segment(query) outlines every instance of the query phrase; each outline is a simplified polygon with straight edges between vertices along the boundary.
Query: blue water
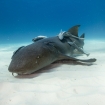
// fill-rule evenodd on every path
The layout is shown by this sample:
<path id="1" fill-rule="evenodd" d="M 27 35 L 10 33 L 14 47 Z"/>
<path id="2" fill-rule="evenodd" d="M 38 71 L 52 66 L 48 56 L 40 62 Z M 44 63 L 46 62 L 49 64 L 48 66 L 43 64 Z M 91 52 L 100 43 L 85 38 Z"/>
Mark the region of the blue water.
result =
<path id="1" fill-rule="evenodd" d="M 27 42 L 31 42 L 31 39 L 39 35 L 53 36 L 57 35 L 60 31 L 61 29 L 65 31 L 69 29 L 71 27 L 77 24 L 80 24 L 81 26 L 79 32 L 79 34 L 82 34 L 84 31 L 86 35 L 86 39 L 96 39 L 100 40 L 104 39 L 105 41 L 105 0 L 0 0 L 0 43 L 16 43 Z"/>

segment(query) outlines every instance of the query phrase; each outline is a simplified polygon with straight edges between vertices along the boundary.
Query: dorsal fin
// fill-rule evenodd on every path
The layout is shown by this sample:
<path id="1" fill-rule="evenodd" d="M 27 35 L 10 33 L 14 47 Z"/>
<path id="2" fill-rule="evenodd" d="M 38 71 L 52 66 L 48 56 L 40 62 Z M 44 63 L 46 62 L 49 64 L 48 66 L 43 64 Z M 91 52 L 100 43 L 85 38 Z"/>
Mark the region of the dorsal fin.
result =
<path id="1" fill-rule="evenodd" d="M 78 37 L 78 29 L 80 26 L 81 25 L 77 25 L 72 27 L 67 31 L 69 32 L 73 35 Z"/>
<path id="2" fill-rule="evenodd" d="M 85 38 L 85 33 L 84 33 L 79 37 L 81 38 Z"/>

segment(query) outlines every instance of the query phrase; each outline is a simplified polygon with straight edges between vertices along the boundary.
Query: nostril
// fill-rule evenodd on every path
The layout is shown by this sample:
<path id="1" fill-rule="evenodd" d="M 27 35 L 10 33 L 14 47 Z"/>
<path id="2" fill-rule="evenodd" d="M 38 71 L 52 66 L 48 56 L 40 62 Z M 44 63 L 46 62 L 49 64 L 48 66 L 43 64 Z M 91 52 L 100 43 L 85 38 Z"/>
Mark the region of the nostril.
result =
<path id="1" fill-rule="evenodd" d="M 9 71 L 12 72 L 14 71 L 13 67 L 11 67 L 11 64 L 8 68 Z"/>
<path id="2" fill-rule="evenodd" d="M 18 71 L 15 69 L 17 69 L 15 65 L 12 63 L 11 62 L 8 68 L 9 72 L 13 72 Z"/>
<path id="3" fill-rule="evenodd" d="M 12 70 L 10 65 L 9 64 L 8 70 L 11 71 Z"/>

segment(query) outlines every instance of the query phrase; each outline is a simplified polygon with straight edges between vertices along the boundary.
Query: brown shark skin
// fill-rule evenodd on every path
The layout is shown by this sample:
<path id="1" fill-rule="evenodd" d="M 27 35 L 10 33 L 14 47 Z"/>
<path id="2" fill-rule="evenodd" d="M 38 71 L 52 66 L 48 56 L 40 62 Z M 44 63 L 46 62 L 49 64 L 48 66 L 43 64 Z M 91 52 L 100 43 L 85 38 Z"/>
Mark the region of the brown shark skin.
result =
<path id="1" fill-rule="evenodd" d="M 13 57 L 8 69 L 10 72 L 19 73 L 24 73 L 28 74 L 36 71 L 46 66 L 59 59 L 59 56 L 57 51 L 59 51 L 64 54 L 66 55 L 70 55 L 70 49 L 71 51 L 69 44 L 65 42 L 63 43 L 57 38 L 59 37 L 51 37 L 53 38 L 49 38 L 43 39 L 27 46 L 22 49 L 19 50 Z M 48 44 L 50 43 L 57 46 L 55 47 L 57 48 L 54 48 Z"/>
<path id="2" fill-rule="evenodd" d="M 21 47 L 13 54 L 12 59 L 9 66 L 8 70 L 13 73 L 22 74 L 30 74 L 50 64 L 58 60 L 67 59 L 76 61 L 87 62 L 95 62 L 96 60 L 95 58 L 91 59 L 87 59 L 83 60 L 72 57 L 73 52 L 74 54 L 75 46 L 72 45 L 72 41 L 73 42 L 76 44 L 78 49 L 78 46 L 83 47 L 84 43 L 84 40 L 82 40 L 79 38 L 83 36 L 78 37 L 78 27 L 81 25 L 78 25 L 73 27 L 68 31 L 70 34 L 70 30 L 74 37 L 70 38 L 68 33 L 63 39 L 64 40 L 60 40 L 58 36 L 47 38 L 39 40 L 34 43 L 31 44 L 24 47 Z M 69 41 L 70 43 L 70 44 L 68 43 Z"/>

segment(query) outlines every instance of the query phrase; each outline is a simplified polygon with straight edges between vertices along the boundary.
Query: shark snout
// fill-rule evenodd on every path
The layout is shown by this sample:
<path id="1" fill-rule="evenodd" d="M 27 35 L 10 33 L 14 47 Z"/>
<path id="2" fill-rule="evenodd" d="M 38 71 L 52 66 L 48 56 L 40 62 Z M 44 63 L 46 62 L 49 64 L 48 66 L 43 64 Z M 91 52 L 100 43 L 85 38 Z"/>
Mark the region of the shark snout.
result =
<path id="1" fill-rule="evenodd" d="M 20 62 L 17 61 L 19 60 L 12 60 L 8 68 L 9 72 L 16 73 L 22 72 L 25 71 L 25 67 L 24 69 L 25 65 L 22 64 L 24 63 Z"/>
<path id="2" fill-rule="evenodd" d="M 30 72 L 28 70 L 20 68 L 21 67 L 16 67 L 12 65 L 10 65 L 8 69 L 10 71 L 8 72 L 19 74 L 30 74 Z"/>
<path id="3" fill-rule="evenodd" d="M 35 66 L 33 66 L 32 62 L 30 63 L 27 62 L 28 60 L 27 61 L 23 60 L 24 61 L 20 60 L 22 61 L 12 59 L 12 60 L 8 68 L 9 72 L 20 74 L 28 74 L 32 73 Z"/>
<path id="4" fill-rule="evenodd" d="M 12 64 L 10 64 L 8 68 L 9 72 L 16 73 L 20 72 L 21 70 L 22 69 L 17 66 Z"/>

